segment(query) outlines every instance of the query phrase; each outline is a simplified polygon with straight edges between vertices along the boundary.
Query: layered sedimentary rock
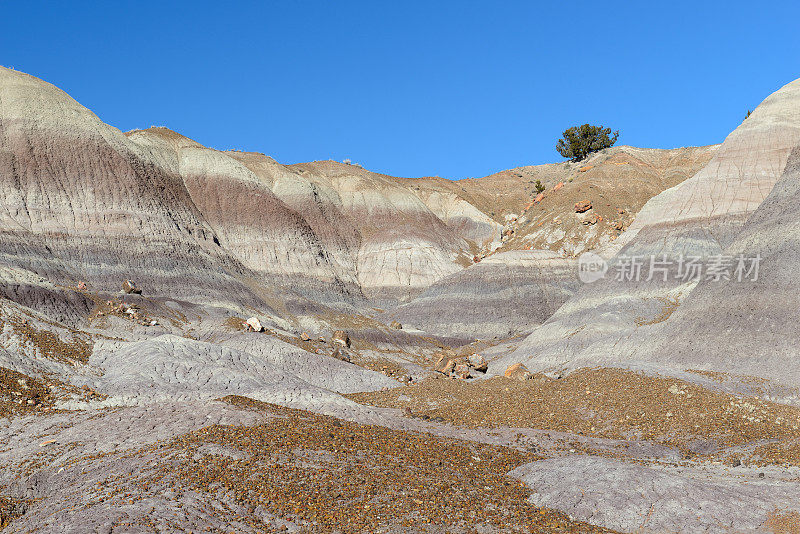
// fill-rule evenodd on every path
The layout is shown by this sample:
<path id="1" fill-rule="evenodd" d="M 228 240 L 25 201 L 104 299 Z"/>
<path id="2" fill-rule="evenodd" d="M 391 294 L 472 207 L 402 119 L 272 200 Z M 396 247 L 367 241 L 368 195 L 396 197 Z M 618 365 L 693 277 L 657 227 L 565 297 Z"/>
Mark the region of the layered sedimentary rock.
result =
<path id="1" fill-rule="evenodd" d="M 289 300 L 304 308 L 303 300 L 356 307 L 365 304 L 365 296 L 391 300 L 405 297 L 464 267 L 476 246 L 434 214 L 417 196 L 394 179 L 348 165 L 324 162 L 293 167 L 281 165 L 263 155 L 212 150 L 162 127 L 125 134 L 107 125 L 60 90 L 33 77 L 7 69 L 0 69 L 0 190 L 3 196 L 0 225 L 3 236 L 0 252 L 5 268 L 3 295 L 28 303 L 69 299 L 48 286 L 75 286 L 82 280 L 92 289 L 110 290 L 126 279 L 136 280 L 148 293 L 211 303 L 282 308 Z M 282 298 L 270 298 L 280 286 Z M 29 283 L 40 278 L 51 285 Z M 36 296 L 47 290 L 48 299 Z"/>
<path id="2" fill-rule="evenodd" d="M 214 229 L 216 242 L 250 270 L 262 276 L 261 281 L 294 288 L 315 300 L 325 302 L 353 302 L 361 295 L 352 268 L 343 257 L 340 244 L 319 233 L 320 227 L 313 227 L 303 215 L 285 203 L 272 190 L 270 184 L 240 161 L 226 153 L 204 147 L 193 141 L 163 128 L 153 128 L 148 130 L 131 132 L 128 137 L 142 145 L 157 148 L 175 165 L 174 171 L 182 177 L 191 201 L 203 218 Z M 284 166 L 274 164 L 280 171 Z"/>
<path id="3" fill-rule="evenodd" d="M 722 146 L 663 151 L 616 147 L 582 162 L 518 168 L 478 180 L 402 179 L 331 161 L 285 166 L 262 154 L 212 150 L 163 127 L 121 134 L 53 86 L 23 74 L 0 68 L 0 442 L 0 522 L 13 532 L 132 529 L 253 531 L 384 529 L 464 526 L 597 532 L 542 506 L 606 527 L 647 532 L 682 530 L 779 531 L 797 520 L 799 409 L 740 393 L 797 401 L 796 390 L 763 379 L 798 387 L 795 283 L 800 167 L 800 81 L 789 85 L 766 100 Z M 730 257 L 729 278 L 683 280 L 676 262 L 688 255 Z M 613 259 L 605 278 L 581 287 L 578 252 L 599 247 Z M 639 276 L 613 280 L 633 255 L 666 263 L 651 280 L 645 264 Z M 538 371 L 603 365 L 643 369 L 684 379 L 606 369 L 587 369 L 556 380 Z M 738 257 L 759 259 L 759 272 L 738 280 L 733 268 Z M 453 380 L 426 380 L 438 360 Z M 709 370 L 757 376 L 746 384 Z M 430 488 L 429 497 L 407 498 L 418 487 Z"/>
<path id="4" fill-rule="evenodd" d="M 621 252 L 611 260 L 606 278 L 584 287 L 550 319 L 530 335 L 522 346 L 492 371 L 500 374 L 504 363 L 522 361 L 535 370 L 603 364 L 653 368 L 671 368 L 675 373 L 688 368 L 705 368 L 741 373 L 765 373 L 797 385 L 797 377 L 777 370 L 766 372 L 774 360 L 774 351 L 786 354 L 787 309 L 793 306 L 786 290 L 792 255 L 792 206 L 794 165 L 786 166 L 790 155 L 800 143 L 800 81 L 794 81 L 770 96 L 726 139 L 708 165 L 690 179 L 654 197 L 646 204 L 629 230 L 614 243 Z M 768 274 L 765 280 L 729 283 L 710 272 L 719 257 L 738 254 L 772 256 L 771 273 L 767 261 L 761 264 Z M 686 262 L 696 256 L 704 269 L 700 277 L 688 276 Z M 775 299 L 775 310 L 760 317 L 770 304 L 755 304 L 758 295 Z M 783 179 L 761 211 L 754 213 L 783 175 Z M 642 260 L 640 275 L 631 273 L 632 258 Z M 775 260 L 777 251 L 786 249 L 786 264 Z M 727 276 L 735 276 L 736 261 L 728 265 Z"/>
<path id="5" fill-rule="evenodd" d="M 435 281 L 460 269 L 469 258 L 469 244 L 442 221 L 415 195 L 390 177 L 370 172 L 356 166 L 329 162 L 313 162 L 292 167 L 325 180 L 338 195 L 343 213 L 353 222 L 361 237 L 360 247 L 356 254 L 356 266 L 359 282 L 366 295 L 379 300 L 405 297 L 426 287 Z"/>
<path id="6" fill-rule="evenodd" d="M 437 177 L 431 178 L 425 178 L 398 180 L 400 184 L 408 188 L 424 202 L 426 206 L 459 235 L 470 241 L 477 250 L 491 252 L 500 246 L 503 229 L 502 224 L 474 205 L 475 199 L 457 182 Z M 513 193 L 522 199 L 526 195 L 523 187 Z"/>
<path id="7" fill-rule="evenodd" d="M 388 320 L 396 320 L 424 331 L 458 339 L 469 340 L 511 336 L 529 331 L 552 315 L 577 290 L 578 280 L 575 274 L 575 262 L 548 251 L 532 251 L 523 250 L 505 252 L 493 255 L 470 267 L 440 280 L 412 301 L 387 313 Z"/>
<path id="8" fill-rule="evenodd" d="M 633 221 L 644 204 L 655 195 L 686 180 L 704 167 L 716 152 L 718 145 L 694 147 L 665 150 L 636 148 L 627 146 L 614 147 L 591 155 L 584 161 L 521 167 L 478 179 L 461 180 L 450 187 L 461 187 L 465 197 L 472 199 L 475 205 L 506 222 L 506 234 L 502 250 L 525 249 L 551 250 L 565 256 L 576 256 L 584 251 L 606 246 L 619 236 Z M 591 207 L 578 213 L 573 209 L 577 202 Z"/>
<path id="9" fill-rule="evenodd" d="M 26 271 L 58 285 L 75 285 L 80 279 L 109 289 L 128 278 L 144 281 L 151 291 L 168 291 L 175 297 L 191 292 L 195 299 L 213 301 L 223 298 L 256 305 L 259 300 L 236 279 L 247 271 L 215 242 L 215 234 L 193 203 L 181 176 L 163 167 L 151 151 L 144 150 L 55 87 L 30 76 L 6 69 L 0 69 L 0 250 L 0 262 L 18 273 Z M 22 302 L 34 301 L 43 286 L 26 286 L 25 276 L 18 276 L 10 283 Z M 57 293 L 52 293 L 54 301 L 61 299 Z"/>
<path id="10" fill-rule="evenodd" d="M 800 261 L 800 246 L 798 242 L 800 219 L 797 208 L 800 197 L 800 142 L 790 157 L 783 175 L 762 204 L 750 217 L 735 239 L 721 254 L 730 277 L 702 279 L 664 325 L 662 334 L 640 347 L 638 351 L 652 355 L 660 362 L 675 367 L 688 366 L 734 374 L 768 378 L 787 385 L 800 386 L 800 370 L 794 364 L 800 356 L 800 350 L 797 345 L 797 316 L 800 305 L 797 265 Z"/>
<path id="11" fill-rule="evenodd" d="M 594 155 L 584 162 L 522 167 L 483 178 L 446 182 L 433 178 L 414 180 L 412 188 L 423 198 L 440 200 L 452 196 L 467 200 L 505 222 L 500 246 L 491 255 L 484 249 L 477 258 L 483 261 L 441 280 L 414 300 L 389 313 L 388 317 L 424 330 L 463 339 L 490 338 L 527 332 L 551 316 L 579 287 L 575 263 L 568 260 L 583 251 L 610 245 L 635 218 L 639 210 L 650 197 L 686 179 L 706 164 L 718 148 L 714 146 L 661 150 L 616 147 Z M 576 213 L 575 202 L 592 206 L 581 213 Z M 540 196 L 533 187 L 538 180 L 545 189 Z"/>
<path id="12" fill-rule="evenodd" d="M 637 172 L 645 185 L 627 208 L 630 219 L 642 200 L 676 181 L 711 149 L 681 149 L 677 151 L 644 151 L 624 147 L 598 157 L 597 169 L 621 169 L 633 159 L 632 170 L 615 178 L 606 170 L 583 173 L 573 164 L 539 166 L 506 173 L 513 179 L 529 178 L 503 194 L 508 202 L 493 202 L 490 190 L 499 188 L 498 176 L 458 182 L 432 178 L 400 179 L 331 161 L 285 166 L 262 154 L 213 150 L 163 127 L 125 133 L 107 125 L 60 90 L 33 77 L 7 69 L 0 70 L 0 186 L 3 194 L 0 254 L 6 267 L 1 294 L 24 303 L 48 302 L 47 307 L 80 317 L 91 304 L 73 309 L 75 296 L 58 288 L 86 281 L 92 289 L 108 290 L 131 278 L 149 293 L 216 304 L 254 307 L 285 315 L 314 308 L 318 304 L 363 308 L 369 300 L 384 307 L 409 299 L 441 279 L 457 273 L 505 243 L 505 249 L 545 248 L 565 255 L 606 242 L 612 235 L 608 220 L 590 227 L 567 212 L 573 195 L 599 186 L 593 172 L 618 188 Z M 545 201 L 534 203 L 533 177 L 546 183 Z M 561 240 L 552 238 L 570 224 L 574 228 Z M 509 206 L 525 216 L 507 218 Z M 533 217 L 549 201 L 553 206 Z M 525 238 L 545 232 L 549 238 Z M 558 192 L 557 182 L 568 182 Z"/>

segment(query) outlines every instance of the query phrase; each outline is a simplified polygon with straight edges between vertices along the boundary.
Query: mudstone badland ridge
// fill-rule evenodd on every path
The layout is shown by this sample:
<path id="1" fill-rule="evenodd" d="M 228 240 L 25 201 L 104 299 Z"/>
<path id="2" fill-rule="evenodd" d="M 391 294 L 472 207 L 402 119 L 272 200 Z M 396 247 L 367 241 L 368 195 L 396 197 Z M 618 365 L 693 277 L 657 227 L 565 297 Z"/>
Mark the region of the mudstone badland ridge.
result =
<path id="1" fill-rule="evenodd" d="M 121 133 L 57 88 L 31 75 L 0 67 L 0 529 L 13 532 L 798 532 L 800 528 L 800 337 L 797 326 L 800 210 L 800 81 L 791 82 L 766 98 L 720 145 L 662 150 L 618 146 L 597 152 L 582 161 L 520 167 L 477 179 L 397 178 L 332 160 L 286 165 L 260 153 L 215 150 L 161 126 Z M 732 261 L 724 275 L 685 277 L 685 258 Z M 585 284 L 579 276 L 580 258 L 589 251 L 605 264 L 606 276 Z M 633 257 L 659 261 L 659 276 L 620 276 Z M 733 269 L 736 257 L 759 262 L 743 280 Z"/>

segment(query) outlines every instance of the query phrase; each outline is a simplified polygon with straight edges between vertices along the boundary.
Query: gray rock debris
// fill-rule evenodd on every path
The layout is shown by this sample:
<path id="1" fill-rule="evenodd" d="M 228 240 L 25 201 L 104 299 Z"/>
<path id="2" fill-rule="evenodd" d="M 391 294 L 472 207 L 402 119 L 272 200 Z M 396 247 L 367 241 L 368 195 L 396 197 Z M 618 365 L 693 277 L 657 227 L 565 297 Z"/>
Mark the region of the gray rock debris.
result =
<path id="1" fill-rule="evenodd" d="M 520 478 L 535 491 L 530 500 L 535 505 L 562 510 L 574 518 L 621 531 L 642 533 L 705 532 L 760 532 L 770 513 L 777 509 L 800 510 L 800 489 L 796 481 L 798 470 L 729 468 L 715 466 L 699 467 L 664 467 L 590 456 L 572 456 L 534 462 L 515 469 L 510 475 Z M 759 472 L 767 473 L 763 479 L 758 477 Z"/>

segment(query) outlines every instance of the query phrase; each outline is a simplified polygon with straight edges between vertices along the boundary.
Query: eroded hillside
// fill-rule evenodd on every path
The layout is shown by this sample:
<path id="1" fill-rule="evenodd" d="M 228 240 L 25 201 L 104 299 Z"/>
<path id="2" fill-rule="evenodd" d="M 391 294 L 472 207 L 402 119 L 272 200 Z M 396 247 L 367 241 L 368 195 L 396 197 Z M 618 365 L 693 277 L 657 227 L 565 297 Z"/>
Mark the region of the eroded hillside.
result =
<path id="1" fill-rule="evenodd" d="M 798 260 L 793 239 L 800 144 L 800 81 L 770 95 L 721 145 L 663 150 L 615 147 L 580 162 L 521 167 L 479 179 L 397 178 L 331 160 L 288 165 L 256 152 L 217 151 L 161 126 L 122 134 L 57 88 L 32 76 L 0 67 L 0 527 L 6 532 L 218 531 L 369 532 L 793 532 L 800 517 L 800 423 L 793 276 Z M 677 261 L 686 254 L 760 257 L 760 277 L 681 280 Z M 663 278 L 614 279 L 616 271 L 632 254 L 674 261 Z M 608 276 L 589 285 L 579 282 L 575 256 L 589 249 L 610 257 Z"/>

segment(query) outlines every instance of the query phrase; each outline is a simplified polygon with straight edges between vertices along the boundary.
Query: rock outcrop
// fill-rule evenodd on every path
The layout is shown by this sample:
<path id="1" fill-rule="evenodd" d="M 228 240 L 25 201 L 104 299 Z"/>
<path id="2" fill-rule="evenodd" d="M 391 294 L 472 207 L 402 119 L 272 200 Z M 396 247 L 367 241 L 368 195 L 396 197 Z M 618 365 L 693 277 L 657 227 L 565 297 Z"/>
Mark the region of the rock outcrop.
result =
<path id="1" fill-rule="evenodd" d="M 796 179 L 795 163 L 786 164 L 800 142 L 800 81 L 794 81 L 770 96 L 726 139 L 708 165 L 690 179 L 654 197 L 644 206 L 633 224 L 612 246 L 620 253 L 610 261 L 606 278 L 585 286 L 536 331 L 505 362 L 523 361 L 533 370 L 601 365 L 671 368 L 674 373 L 690 368 L 716 369 L 738 374 L 768 374 L 794 386 L 800 384 L 797 376 L 773 365 L 777 354 L 793 355 L 778 333 L 789 327 L 787 293 L 793 253 L 786 229 L 793 224 L 793 183 Z M 767 276 L 755 282 L 707 278 L 707 269 L 699 279 L 687 277 L 686 260 L 696 255 L 706 270 L 717 257 L 768 255 L 773 262 L 761 264 Z M 631 258 L 640 258 L 644 264 L 638 277 L 632 270 Z M 756 305 L 757 295 L 775 300 L 774 309 L 767 303 Z M 735 274 L 734 258 L 730 258 L 728 276 Z M 747 356 L 744 360 L 734 355 L 741 349 Z M 490 372 L 501 373 L 502 362 Z"/>
<path id="2" fill-rule="evenodd" d="M 415 299 L 386 313 L 392 319 L 427 332 L 464 341 L 509 336 L 530 331 L 551 316 L 578 288 L 575 262 L 548 251 L 532 251 L 522 250 L 499 253 L 439 281 L 431 286 Z"/>
<path id="3" fill-rule="evenodd" d="M 517 363 L 510 366 L 506 369 L 504 373 L 504 377 L 516 380 L 522 380 L 522 381 L 531 379 L 532 375 L 528 369 L 521 363 Z"/>
<path id="4" fill-rule="evenodd" d="M 463 180 L 454 183 L 475 206 L 506 224 L 506 229 L 513 229 L 513 235 L 505 241 L 501 250 L 530 249 L 550 250 L 567 257 L 576 256 L 585 251 L 609 246 L 632 222 L 649 199 L 695 175 L 711 160 L 720 145 L 664 150 L 646 149 L 623 146 L 613 147 L 590 155 L 585 162 L 552 164 L 516 168 L 482 178 Z M 592 199 L 592 212 L 599 217 L 598 224 L 589 227 L 583 224 L 584 219 L 575 213 L 574 204 Z M 546 189 L 537 195 L 537 181 Z"/>
<path id="5" fill-rule="evenodd" d="M 657 150 L 616 147 L 592 155 L 584 162 L 522 167 L 480 179 L 396 178 L 330 160 L 286 166 L 261 153 L 213 150 L 164 127 L 120 133 L 57 88 L 33 77 L 0 67 L 0 442 L 0 525 L 16 531 L 109 531 L 120 524 L 132 529 L 253 531 L 342 530 L 446 529 L 466 521 L 490 529 L 598 532 L 580 520 L 622 530 L 778 530 L 798 517 L 799 371 L 796 327 L 800 168 L 800 80 L 771 95 L 721 146 Z M 689 268 L 702 268 L 704 276 L 686 276 Z M 296 506 L 322 495 L 313 508 Z"/>

